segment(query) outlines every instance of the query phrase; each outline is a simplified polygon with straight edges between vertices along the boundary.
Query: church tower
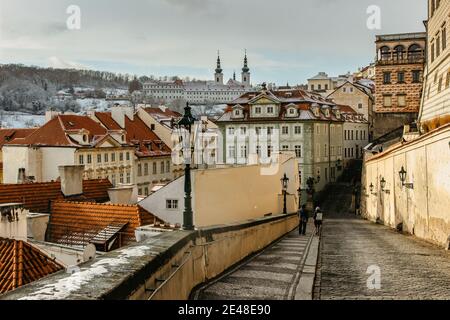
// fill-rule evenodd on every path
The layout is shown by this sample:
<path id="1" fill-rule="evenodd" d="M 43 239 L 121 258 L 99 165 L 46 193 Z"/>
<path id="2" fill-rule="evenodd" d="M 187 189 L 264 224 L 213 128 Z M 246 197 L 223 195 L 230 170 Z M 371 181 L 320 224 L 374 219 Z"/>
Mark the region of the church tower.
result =
<path id="1" fill-rule="evenodd" d="M 221 67 L 220 52 L 218 52 L 217 65 L 217 67 L 215 71 L 215 83 L 218 84 L 222 84 L 223 86 L 223 77 L 224 77 L 222 68 Z"/>
<path id="2" fill-rule="evenodd" d="M 247 87 L 249 87 L 251 86 L 250 81 L 250 76 L 251 76 L 249 67 L 248 66 L 247 52 L 245 50 L 244 66 L 242 70 L 242 84 Z"/>

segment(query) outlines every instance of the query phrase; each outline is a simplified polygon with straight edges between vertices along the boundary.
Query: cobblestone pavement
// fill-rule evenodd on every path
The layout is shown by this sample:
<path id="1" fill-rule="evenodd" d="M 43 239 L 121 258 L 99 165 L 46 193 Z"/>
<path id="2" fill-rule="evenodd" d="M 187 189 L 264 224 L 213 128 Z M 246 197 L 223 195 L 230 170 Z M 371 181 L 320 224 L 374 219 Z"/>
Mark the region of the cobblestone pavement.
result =
<path id="1" fill-rule="evenodd" d="M 320 287 L 315 292 L 315 298 L 324 300 L 337 299 L 388 299 L 392 300 L 427 299 L 450 299 L 450 253 L 410 236 L 400 234 L 386 227 L 374 224 L 345 213 L 333 213 L 329 216 L 325 215 L 325 220 L 318 269 L 319 278 L 317 282 Z M 371 275 L 366 273 L 370 266 L 379 266 L 381 273 L 381 289 L 369 290 L 366 282 Z M 332 203 L 328 203 L 325 212 L 332 210 Z M 334 201 L 345 202 L 339 194 Z"/>
<path id="2" fill-rule="evenodd" d="M 313 226 L 310 222 L 306 236 L 298 236 L 298 229 L 285 236 L 282 240 L 269 247 L 259 254 L 237 266 L 236 268 L 199 291 L 194 295 L 195 299 L 204 300 L 281 300 L 295 299 L 295 291 L 299 281 L 299 275 L 303 267 L 312 237 Z"/>

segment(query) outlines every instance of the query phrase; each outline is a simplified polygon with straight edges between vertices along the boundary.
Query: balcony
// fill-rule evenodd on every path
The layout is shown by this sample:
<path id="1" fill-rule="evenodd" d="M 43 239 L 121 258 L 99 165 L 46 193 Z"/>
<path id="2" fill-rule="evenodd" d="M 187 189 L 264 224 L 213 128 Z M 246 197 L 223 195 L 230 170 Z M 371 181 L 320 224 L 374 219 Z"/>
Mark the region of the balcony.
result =
<path id="1" fill-rule="evenodd" d="M 376 65 L 380 66 L 387 65 L 396 65 L 417 64 L 424 64 L 425 62 L 425 57 L 422 55 L 418 56 L 413 56 L 406 58 L 395 58 L 397 57 L 391 58 L 392 57 L 379 59 L 376 64 Z"/>

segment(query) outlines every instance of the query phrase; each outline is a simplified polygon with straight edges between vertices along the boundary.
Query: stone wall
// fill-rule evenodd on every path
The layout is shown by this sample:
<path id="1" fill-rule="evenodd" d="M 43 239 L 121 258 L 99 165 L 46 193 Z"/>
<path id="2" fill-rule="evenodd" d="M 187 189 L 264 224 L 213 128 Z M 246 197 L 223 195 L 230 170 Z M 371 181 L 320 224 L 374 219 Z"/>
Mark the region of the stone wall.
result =
<path id="1" fill-rule="evenodd" d="M 416 140 L 392 148 L 381 154 L 366 160 L 363 172 L 362 184 L 363 190 L 362 215 L 370 220 L 381 222 L 388 226 L 395 228 L 402 224 L 403 231 L 444 247 L 450 235 L 450 166 L 450 124 L 439 129 L 429 133 Z M 404 187 L 400 180 L 399 172 L 403 166 L 407 173 L 406 183 L 413 183 L 413 188 Z M 387 182 L 383 191 L 381 187 L 382 178 Z M 369 190 L 373 184 L 373 191 Z"/>
<path id="2" fill-rule="evenodd" d="M 373 126 L 370 130 L 372 139 L 376 139 L 392 131 L 412 122 L 416 121 L 417 117 L 417 113 L 373 113 Z"/>
<path id="3" fill-rule="evenodd" d="M 248 256 L 261 250 L 293 230 L 298 226 L 298 218 L 296 214 L 268 217 L 189 232 L 185 231 L 167 232 L 154 238 L 106 254 L 99 258 L 81 265 L 77 273 L 71 274 L 63 271 L 2 296 L 0 298 L 4 300 L 157 300 L 187 300 L 195 287 L 216 277 Z"/>

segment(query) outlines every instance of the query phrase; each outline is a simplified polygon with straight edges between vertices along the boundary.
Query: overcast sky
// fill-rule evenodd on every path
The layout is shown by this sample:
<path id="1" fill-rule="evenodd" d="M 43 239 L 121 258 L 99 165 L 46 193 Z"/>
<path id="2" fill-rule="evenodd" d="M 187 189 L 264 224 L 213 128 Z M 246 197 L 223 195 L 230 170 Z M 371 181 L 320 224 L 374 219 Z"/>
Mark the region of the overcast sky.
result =
<path id="1" fill-rule="evenodd" d="M 342 74 L 366 65 L 375 58 L 374 35 L 379 34 L 424 31 L 423 21 L 426 17 L 426 0 L 179 0 L 0 0 L 0 63 L 18 63 L 57 67 L 84 67 L 92 69 L 143 75 L 169 76 L 174 75 L 211 79 L 215 65 L 217 50 L 220 50 L 226 79 L 231 78 L 234 69 L 240 75 L 244 49 L 247 49 L 253 83 L 270 82 L 295 84 L 304 82 L 319 71 L 324 71 L 332 75 Z M 381 9 L 381 30 L 369 30 L 366 26 L 368 15 L 366 11 L 369 5 L 378 5 Z M 81 9 L 81 30 L 68 30 L 66 23 L 69 16 L 66 12 L 69 5 L 78 5 Z"/>

